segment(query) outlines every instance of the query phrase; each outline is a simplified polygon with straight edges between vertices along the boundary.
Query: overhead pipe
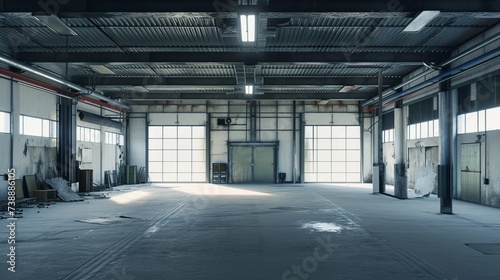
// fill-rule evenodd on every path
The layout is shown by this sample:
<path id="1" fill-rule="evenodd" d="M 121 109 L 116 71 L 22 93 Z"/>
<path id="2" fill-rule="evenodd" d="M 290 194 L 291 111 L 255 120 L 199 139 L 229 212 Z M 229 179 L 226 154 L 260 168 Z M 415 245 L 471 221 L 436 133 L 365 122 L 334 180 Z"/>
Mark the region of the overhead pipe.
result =
<path id="1" fill-rule="evenodd" d="M 78 85 L 55 76 L 42 70 L 34 68 L 34 67 L 23 62 L 19 61 L 0 53 L 0 61 L 5 63 L 11 66 L 25 71 L 60 84 L 64 86 L 75 90 L 81 93 L 88 93 L 89 96 L 94 99 L 104 101 L 110 104 L 118 107 L 127 111 L 131 111 L 131 107 L 122 103 L 109 98 L 105 96 L 101 93 L 82 87 Z"/>
<path id="2" fill-rule="evenodd" d="M 470 48 L 454 57 L 447 60 L 442 63 L 437 67 L 441 68 L 444 67 L 468 55 L 489 44 L 499 39 L 500 39 L 500 34 L 498 34 Z M 394 93 L 396 93 L 398 89 L 400 89 L 409 84 L 414 82 L 423 77 L 434 72 L 436 69 L 428 69 L 412 78 L 382 93 L 383 98 L 387 97 Z M 371 99 L 361 103 L 362 107 L 375 104 L 378 102 L 378 96 L 376 96 Z"/>
<path id="3" fill-rule="evenodd" d="M 4 75 L 29 84 L 53 91 L 55 95 L 60 96 L 65 98 L 74 99 L 78 98 L 85 102 L 91 103 L 98 106 L 102 106 L 119 112 L 126 112 L 126 110 L 116 106 L 90 98 L 86 96 L 77 96 L 77 94 L 66 89 L 61 88 L 57 86 L 40 81 L 27 76 L 22 75 L 2 68 L 0 68 L 0 74 Z"/>
<path id="4" fill-rule="evenodd" d="M 449 77 L 485 61 L 493 58 L 496 56 L 500 55 L 500 47 L 494 50 L 486 53 L 465 63 L 460 65 L 441 74 L 423 82 L 405 90 L 389 97 L 390 98 L 383 99 L 384 105 L 386 105 L 390 102 L 409 94 L 413 92 L 438 82 L 445 78 Z"/>

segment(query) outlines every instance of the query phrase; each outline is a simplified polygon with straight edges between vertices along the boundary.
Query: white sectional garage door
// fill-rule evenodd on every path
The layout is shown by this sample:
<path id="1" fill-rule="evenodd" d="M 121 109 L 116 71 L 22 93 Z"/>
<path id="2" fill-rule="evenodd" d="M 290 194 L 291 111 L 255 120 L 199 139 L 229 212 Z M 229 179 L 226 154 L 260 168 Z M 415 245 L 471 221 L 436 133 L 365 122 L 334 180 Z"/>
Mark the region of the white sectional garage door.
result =
<path id="1" fill-rule="evenodd" d="M 361 176 L 360 126 L 305 126 L 305 182 L 361 182 Z"/>
<path id="2" fill-rule="evenodd" d="M 149 126 L 148 172 L 151 182 L 206 182 L 206 130 L 205 126 Z"/>

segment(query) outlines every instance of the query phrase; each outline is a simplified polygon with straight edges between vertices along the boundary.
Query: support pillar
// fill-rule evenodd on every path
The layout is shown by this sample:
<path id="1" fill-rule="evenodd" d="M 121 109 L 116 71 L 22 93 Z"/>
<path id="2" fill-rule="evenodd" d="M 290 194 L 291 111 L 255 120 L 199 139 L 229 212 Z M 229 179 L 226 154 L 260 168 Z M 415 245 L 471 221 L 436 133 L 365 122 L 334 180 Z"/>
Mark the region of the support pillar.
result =
<path id="1" fill-rule="evenodd" d="M 453 143 L 452 139 L 453 125 L 453 121 L 454 117 L 452 108 L 453 108 L 451 93 L 443 90 L 439 92 L 439 114 L 440 136 L 440 154 L 438 172 L 438 186 L 440 201 L 440 213 L 445 214 L 452 214 L 452 155 Z"/>
<path id="2" fill-rule="evenodd" d="M 383 159 L 383 103 L 382 86 L 383 82 L 382 75 L 382 71 L 380 68 L 378 79 L 378 114 L 377 133 L 377 137 L 375 143 L 377 154 L 377 163 L 374 163 L 373 170 L 373 193 L 385 193 L 385 165 Z"/>
<path id="3" fill-rule="evenodd" d="M 76 156 L 76 105 L 74 105 L 72 100 L 64 98 L 60 98 L 59 107 L 59 135 L 57 148 L 58 156 L 57 155 L 59 176 L 67 180 L 71 183 L 76 182 L 76 162 L 75 164 Z"/>
<path id="4" fill-rule="evenodd" d="M 408 198 L 407 187 L 407 181 L 405 165 L 404 160 L 404 153 L 405 141 L 404 130 L 405 132 L 404 123 L 404 113 L 402 108 L 399 106 L 394 109 L 394 138 L 395 160 L 394 168 L 395 174 L 395 191 L 394 195 L 398 198 L 404 199 Z"/>

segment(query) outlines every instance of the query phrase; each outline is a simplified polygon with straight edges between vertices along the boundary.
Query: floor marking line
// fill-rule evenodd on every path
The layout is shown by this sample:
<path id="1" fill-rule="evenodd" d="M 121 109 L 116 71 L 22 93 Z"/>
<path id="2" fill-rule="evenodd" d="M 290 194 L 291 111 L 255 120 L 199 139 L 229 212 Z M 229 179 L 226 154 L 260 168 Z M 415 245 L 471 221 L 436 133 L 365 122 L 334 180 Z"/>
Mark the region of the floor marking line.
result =
<path id="1" fill-rule="evenodd" d="M 152 226 L 157 225 L 174 216 L 187 204 L 191 201 L 191 194 L 179 202 L 152 218 L 150 221 L 134 230 L 130 233 L 91 259 L 86 263 L 62 279 L 64 280 L 77 279 L 91 279 L 107 265 L 118 258 L 120 254 L 133 245 L 145 235 Z"/>

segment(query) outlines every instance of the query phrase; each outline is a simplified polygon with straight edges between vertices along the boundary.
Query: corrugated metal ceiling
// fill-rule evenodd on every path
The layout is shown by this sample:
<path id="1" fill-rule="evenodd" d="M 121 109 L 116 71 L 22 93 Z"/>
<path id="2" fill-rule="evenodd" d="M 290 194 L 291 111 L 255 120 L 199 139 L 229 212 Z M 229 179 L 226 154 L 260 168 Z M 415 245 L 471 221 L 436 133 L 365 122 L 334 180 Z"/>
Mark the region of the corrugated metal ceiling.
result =
<path id="1" fill-rule="evenodd" d="M 377 77 L 381 68 L 384 77 L 400 78 L 418 67 L 420 62 L 427 62 L 427 56 L 433 53 L 448 54 L 459 45 L 499 23 L 499 18 L 456 16 L 448 13 L 438 17 L 420 32 L 408 33 L 402 31 L 414 18 L 408 14 L 389 17 L 367 17 L 297 16 L 288 12 L 281 17 L 275 14 L 270 19 L 261 18 L 257 44 L 242 44 L 239 39 L 237 13 L 232 11 L 221 13 L 200 13 L 195 16 L 179 16 L 137 13 L 123 14 L 80 14 L 74 17 L 65 13 L 61 19 L 79 35 L 69 37 L 59 36 L 29 13 L 0 14 L 0 49 L 12 55 L 32 52 L 49 57 L 62 56 L 66 51 L 91 56 L 98 52 L 104 57 L 110 53 L 122 55 L 123 60 L 110 63 L 95 61 L 71 61 L 68 65 L 69 77 L 105 77 L 122 78 L 124 84 L 107 86 L 97 85 L 105 92 L 137 92 L 139 88 L 126 85 L 126 77 L 141 78 L 206 78 L 221 79 L 234 78 L 235 86 L 193 86 L 165 86 L 157 85 L 145 86 L 150 93 L 219 93 L 223 92 L 240 93 L 235 87 L 238 79 L 243 78 L 234 68 L 245 64 L 252 72 L 244 74 L 249 81 L 257 81 L 261 78 L 277 78 L 304 79 L 304 85 L 260 85 L 259 90 L 272 93 L 291 93 L 306 94 L 336 93 L 343 87 L 338 85 L 326 86 L 305 84 L 307 78 L 370 78 Z M 361 60 L 348 64 L 350 57 L 346 56 L 345 63 L 312 63 L 296 62 L 292 54 L 297 53 L 328 53 L 372 55 L 394 54 L 398 55 L 416 54 L 416 59 L 407 65 L 399 64 L 396 60 L 371 64 Z M 172 64 L 161 61 L 148 61 L 149 54 L 173 53 L 206 52 L 209 59 L 211 53 L 241 53 L 242 61 L 219 63 L 196 62 Z M 275 63 L 245 61 L 245 54 L 264 53 L 271 57 L 275 53 L 289 53 L 292 61 Z M 64 77 L 67 66 L 60 61 L 54 62 L 46 61 L 35 63 L 40 67 Z M 116 74 L 105 76 L 90 69 L 89 64 L 104 65 Z M 360 85 L 357 92 L 377 92 L 376 84 Z M 144 61 L 127 60 L 135 54 L 144 55 Z"/>

